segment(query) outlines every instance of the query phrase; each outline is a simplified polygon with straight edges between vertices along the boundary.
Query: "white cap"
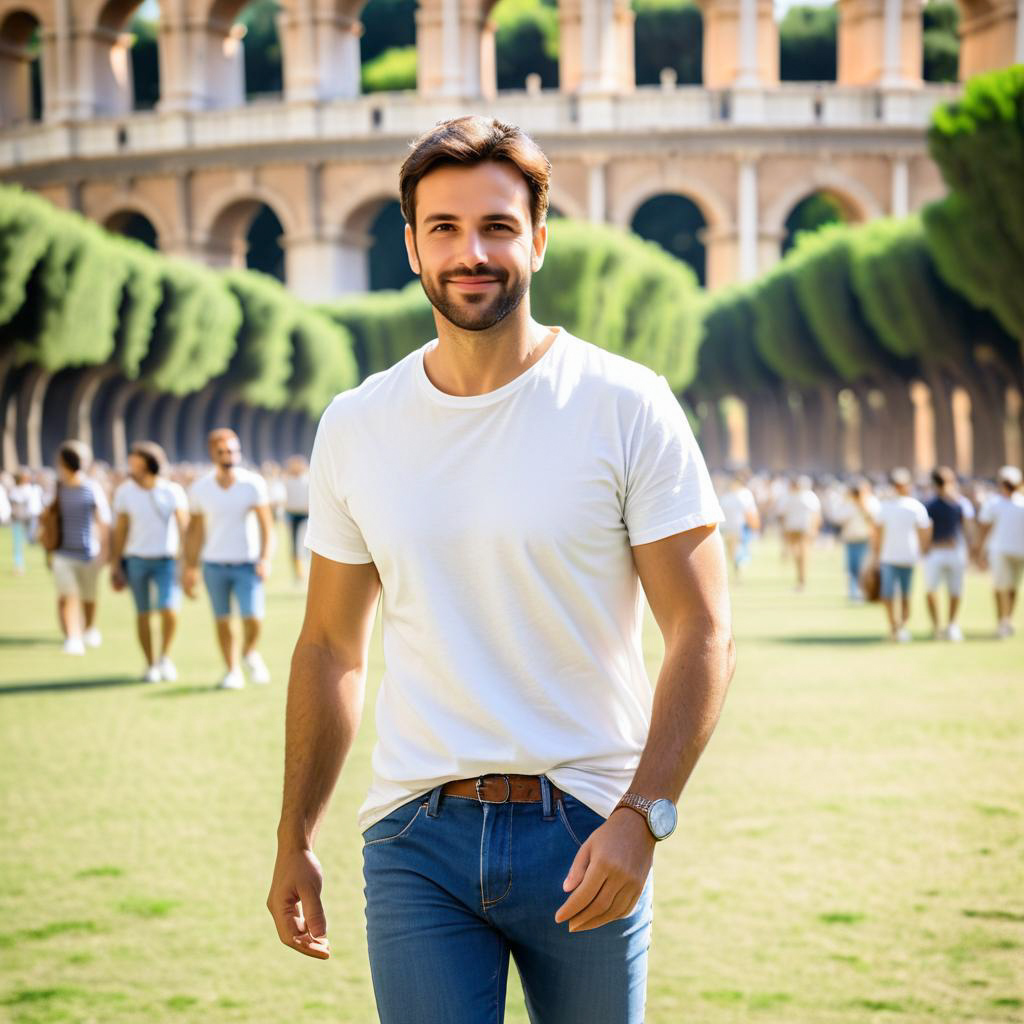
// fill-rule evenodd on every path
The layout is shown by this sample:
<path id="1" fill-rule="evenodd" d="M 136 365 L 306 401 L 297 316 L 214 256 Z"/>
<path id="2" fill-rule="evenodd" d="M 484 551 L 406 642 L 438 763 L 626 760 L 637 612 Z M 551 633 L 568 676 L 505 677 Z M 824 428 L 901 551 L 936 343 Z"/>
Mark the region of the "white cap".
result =
<path id="1" fill-rule="evenodd" d="M 1022 472 L 1019 468 L 1009 465 L 1002 466 L 997 475 L 999 481 L 1014 488 L 1020 487 L 1022 481 Z"/>

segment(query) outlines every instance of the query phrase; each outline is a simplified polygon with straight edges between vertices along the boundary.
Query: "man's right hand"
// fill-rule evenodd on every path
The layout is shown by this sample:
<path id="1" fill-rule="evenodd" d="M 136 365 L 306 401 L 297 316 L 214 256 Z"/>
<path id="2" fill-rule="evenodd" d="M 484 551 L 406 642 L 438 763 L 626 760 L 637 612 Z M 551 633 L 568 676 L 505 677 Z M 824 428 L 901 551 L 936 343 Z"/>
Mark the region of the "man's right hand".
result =
<path id="1" fill-rule="evenodd" d="M 194 600 L 197 596 L 197 587 L 199 575 L 198 567 L 190 567 L 186 566 L 183 571 L 182 576 L 182 587 L 187 597 Z"/>
<path id="2" fill-rule="evenodd" d="M 330 956 L 330 946 L 327 937 L 327 921 L 320 898 L 323 882 L 322 867 L 311 849 L 279 848 L 271 887 L 267 903 L 282 943 L 308 956 L 327 960 Z"/>

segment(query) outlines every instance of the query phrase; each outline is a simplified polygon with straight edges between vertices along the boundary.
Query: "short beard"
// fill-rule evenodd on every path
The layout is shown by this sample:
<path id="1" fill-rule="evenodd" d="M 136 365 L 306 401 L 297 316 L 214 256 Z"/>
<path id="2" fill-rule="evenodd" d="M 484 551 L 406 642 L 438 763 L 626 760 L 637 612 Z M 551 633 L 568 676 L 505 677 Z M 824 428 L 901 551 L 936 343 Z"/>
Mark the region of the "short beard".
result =
<path id="1" fill-rule="evenodd" d="M 519 307 L 529 289 L 530 273 L 516 280 L 511 288 L 508 287 L 508 273 L 480 269 L 479 276 L 497 277 L 498 295 L 489 300 L 470 294 L 466 297 L 470 305 L 468 309 L 457 301 L 449 299 L 445 290 L 449 280 L 469 274 L 449 274 L 436 285 L 426 275 L 420 274 L 421 285 L 432 306 L 453 325 L 462 330 L 473 332 L 486 331 L 502 321 Z M 477 299 L 481 304 L 471 305 Z"/>

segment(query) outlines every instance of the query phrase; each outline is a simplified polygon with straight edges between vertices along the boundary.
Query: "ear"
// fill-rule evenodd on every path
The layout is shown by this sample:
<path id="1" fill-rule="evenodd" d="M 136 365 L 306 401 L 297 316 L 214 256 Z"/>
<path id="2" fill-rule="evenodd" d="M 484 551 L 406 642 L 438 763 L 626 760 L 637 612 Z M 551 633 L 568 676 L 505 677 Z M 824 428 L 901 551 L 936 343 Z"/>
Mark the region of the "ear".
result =
<path id="1" fill-rule="evenodd" d="M 412 271 L 419 277 L 421 270 L 413 231 L 410 225 L 406 222 L 404 233 L 404 237 L 407 253 L 407 257 Z"/>
<path id="2" fill-rule="evenodd" d="M 543 264 L 548 240 L 548 231 L 546 219 L 533 233 L 531 257 L 531 269 L 534 274 L 540 270 Z"/>

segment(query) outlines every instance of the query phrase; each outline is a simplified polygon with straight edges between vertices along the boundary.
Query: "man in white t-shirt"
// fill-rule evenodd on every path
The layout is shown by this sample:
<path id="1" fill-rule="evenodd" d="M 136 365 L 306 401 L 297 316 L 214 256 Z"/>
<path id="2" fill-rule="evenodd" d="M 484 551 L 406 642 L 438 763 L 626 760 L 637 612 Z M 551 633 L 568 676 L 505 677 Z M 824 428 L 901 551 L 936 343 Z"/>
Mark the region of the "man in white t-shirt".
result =
<path id="1" fill-rule="evenodd" d="M 805 475 L 792 479 L 789 491 L 781 501 L 780 510 L 784 543 L 788 551 L 793 557 L 796 569 L 796 589 L 801 592 L 806 584 L 806 564 L 810 545 L 821 527 L 821 503 L 814 491 L 811 479 Z"/>
<path id="2" fill-rule="evenodd" d="M 220 427 L 209 434 L 209 449 L 215 468 L 194 482 L 189 492 L 191 518 L 185 544 L 184 592 L 195 598 L 201 557 L 203 578 L 213 608 L 219 645 L 228 670 L 218 685 L 221 689 L 241 689 L 246 681 L 239 666 L 238 650 L 231 624 L 232 598 L 237 604 L 243 627 L 241 662 L 253 683 L 269 683 L 269 672 L 258 648 L 265 603 L 263 583 L 270 575 L 273 534 L 273 524 L 266 482 L 259 474 L 241 467 L 241 446 L 235 431 Z"/>
<path id="3" fill-rule="evenodd" d="M 978 552 L 987 544 L 998 613 L 997 635 L 1003 639 L 1014 634 L 1012 621 L 1017 595 L 1024 569 L 1024 494 L 1021 489 L 1022 473 L 1016 466 L 1004 466 L 998 474 L 999 493 L 985 503 L 978 517 L 980 528 Z"/>
<path id="4" fill-rule="evenodd" d="M 719 499 L 724 518 L 721 528 L 729 562 L 733 567 L 737 580 L 742 569 L 750 557 L 749 539 L 752 533 L 760 529 L 760 516 L 754 496 L 742 477 L 738 475 L 730 478 L 726 489 Z"/>
<path id="5" fill-rule="evenodd" d="M 890 482 L 895 492 L 894 496 L 881 503 L 874 541 L 874 554 L 880 570 L 880 595 L 887 614 L 891 639 L 901 643 L 911 642 L 911 635 L 908 626 L 913 570 L 923 551 L 927 550 L 931 533 L 931 521 L 924 505 L 911 495 L 912 477 L 908 469 L 898 467 L 890 473 Z M 895 598 L 899 590 L 899 606 Z"/>
<path id="6" fill-rule="evenodd" d="M 175 681 L 179 676 L 169 653 L 176 629 L 180 594 L 177 578 L 177 561 L 181 539 L 188 522 L 188 503 L 183 487 L 160 476 L 167 459 L 163 450 L 157 443 L 142 441 L 134 444 L 129 456 L 130 475 L 114 492 L 113 507 L 116 517 L 111 548 L 111 582 L 117 591 L 129 585 L 137 611 L 136 623 L 138 640 L 146 659 L 143 682 Z M 161 615 L 160 655 L 155 653 L 149 617 L 154 610 Z"/>
<path id="7" fill-rule="evenodd" d="M 663 377 L 531 318 L 528 287 L 546 249 L 547 158 L 521 130 L 480 116 L 441 123 L 416 142 L 401 172 L 408 258 L 435 310 L 438 338 L 334 401 L 322 418 L 312 456 L 308 545 L 313 551 L 305 622 L 293 656 L 286 727 L 285 788 L 269 907 L 282 942 L 314 958 L 330 955 L 314 839 L 360 718 L 369 639 L 380 597 L 386 668 L 376 707 L 377 735 L 370 791 L 360 811 L 369 955 L 378 1011 L 383 1024 L 477 1024 L 501 1014 L 511 949 L 533 1020 L 564 1024 L 638 1024 L 643 1020 L 654 844 L 671 832 L 680 793 L 719 716 L 733 660 L 725 558 L 715 526 L 722 516 L 685 415 Z M 665 636 L 666 652 L 653 701 L 641 650 L 643 591 Z"/>

